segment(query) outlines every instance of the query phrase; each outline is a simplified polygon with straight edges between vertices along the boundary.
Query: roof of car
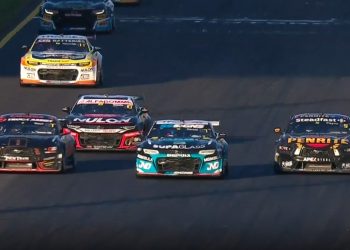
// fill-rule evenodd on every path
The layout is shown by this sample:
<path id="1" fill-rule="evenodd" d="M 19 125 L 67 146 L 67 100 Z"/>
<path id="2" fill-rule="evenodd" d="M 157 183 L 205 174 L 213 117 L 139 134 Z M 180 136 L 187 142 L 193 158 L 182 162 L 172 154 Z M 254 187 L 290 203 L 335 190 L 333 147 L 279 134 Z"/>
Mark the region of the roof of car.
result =
<path id="1" fill-rule="evenodd" d="M 57 117 L 50 115 L 46 114 L 30 113 L 9 113 L 7 114 L 2 114 L 1 117 L 4 118 L 26 118 L 43 119 L 49 119 L 53 120 L 57 119 Z"/>
<path id="2" fill-rule="evenodd" d="M 106 95 L 108 94 L 102 95 L 94 94 L 92 95 L 84 95 L 80 96 L 79 100 L 80 99 L 121 99 L 128 100 L 133 99 L 133 96 L 121 95 Z"/>
<path id="3" fill-rule="evenodd" d="M 291 119 L 306 118 L 326 118 L 347 119 L 348 119 L 349 121 L 350 117 L 342 114 L 330 113 L 300 113 L 302 114 L 298 114 L 291 117 Z"/>
<path id="4" fill-rule="evenodd" d="M 155 124 L 171 124 L 188 125 L 210 125 L 210 124 L 214 126 L 219 126 L 220 122 L 219 121 L 215 121 L 199 120 L 159 120 L 155 122 L 157 123 Z"/>

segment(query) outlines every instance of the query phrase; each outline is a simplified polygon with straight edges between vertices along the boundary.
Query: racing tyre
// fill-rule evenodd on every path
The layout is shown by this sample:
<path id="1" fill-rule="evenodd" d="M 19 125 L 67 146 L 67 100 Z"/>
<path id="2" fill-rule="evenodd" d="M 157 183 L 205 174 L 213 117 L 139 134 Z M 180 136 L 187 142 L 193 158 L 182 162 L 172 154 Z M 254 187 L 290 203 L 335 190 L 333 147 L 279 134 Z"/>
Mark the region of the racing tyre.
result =
<path id="1" fill-rule="evenodd" d="M 97 82 L 96 87 L 102 86 L 103 84 L 103 74 L 102 67 L 99 72 L 98 78 Z"/>
<path id="2" fill-rule="evenodd" d="M 76 170 L 76 164 L 77 166 L 76 162 L 76 158 L 74 154 L 71 156 L 71 166 L 70 171 L 73 172 Z"/>
<path id="3" fill-rule="evenodd" d="M 281 174 L 285 173 L 278 163 L 274 162 L 273 169 L 275 174 Z"/>
<path id="4" fill-rule="evenodd" d="M 228 176 L 229 170 L 228 171 L 229 168 L 228 163 L 226 163 L 223 169 L 223 171 L 219 177 L 220 179 L 224 179 Z"/>
<path id="5" fill-rule="evenodd" d="M 62 155 L 62 159 L 60 168 L 59 173 L 64 173 L 66 170 L 66 165 L 65 167 L 66 163 L 65 153 L 63 151 Z"/>

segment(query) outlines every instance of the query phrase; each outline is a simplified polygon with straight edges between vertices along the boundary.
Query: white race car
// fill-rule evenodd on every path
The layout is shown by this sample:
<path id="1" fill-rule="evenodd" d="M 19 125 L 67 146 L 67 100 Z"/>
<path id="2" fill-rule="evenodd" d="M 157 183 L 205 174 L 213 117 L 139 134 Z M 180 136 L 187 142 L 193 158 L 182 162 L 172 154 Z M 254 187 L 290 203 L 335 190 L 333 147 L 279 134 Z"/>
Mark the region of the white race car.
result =
<path id="1" fill-rule="evenodd" d="M 92 46 L 86 36 L 70 35 L 39 35 L 30 48 L 23 46 L 27 49 L 27 53 L 21 58 L 20 69 L 20 86 L 31 85 L 56 85 L 92 86 L 101 85 L 103 80 L 102 61 L 102 56 L 99 52 L 100 48 Z"/>

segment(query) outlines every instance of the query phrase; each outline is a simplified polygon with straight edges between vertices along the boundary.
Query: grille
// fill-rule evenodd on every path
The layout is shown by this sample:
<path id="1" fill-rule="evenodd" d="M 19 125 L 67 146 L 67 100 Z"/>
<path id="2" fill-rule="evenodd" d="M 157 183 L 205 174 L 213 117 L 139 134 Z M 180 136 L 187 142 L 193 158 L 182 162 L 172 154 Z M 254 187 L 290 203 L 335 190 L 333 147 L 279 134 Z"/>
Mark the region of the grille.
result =
<path id="1" fill-rule="evenodd" d="M 326 158 L 330 158 L 331 155 L 330 154 L 329 149 L 322 150 L 309 148 L 303 148 L 301 152 L 301 156 L 305 157 L 309 157 Z"/>
<path id="2" fill-rule="evenodd" d="M 48 80 L 67 81 L 74 81 L 77 79 L 78 75 L 78 70 L 74 69 L 39 69 L 38 73 L 40 81 L 41 80 Z"/>
<path id="3" fill-rule="evenodd" d="M 159 158 L 157 161 L 158 170 L 159 172 L 174 171 L 185 171 L 198 172 L 201 164 L 201 160 L 197 158 Z"/>
<path id="4" fill-rule="evenodd" d="M 104 134 L 84 133 L 80 133 L 79 140 L 80 140 L 80 144 L 84 147 L 89 146 L 102 146 L 115 147 L 119 146 L 121 139 L 121 135 L 115 134 Z"/>
<path id="5" fill-rule="evenodd" d="M 26 157 L 35 157 L 35 154 L 33 148 L 29 148 L 12 147 L 8 147 L 0 149 L 1 155 L 12 156 L 17 157 L 15 156 Z"/>
<path id="6" fill-rule="evenodd" d="M 79 27 L 83 27 L 87 29 L 92 30 L 97 18 L 95 14 L 93 14 L 91 10 L 81 10 L 77 11 L 73 10 L 60 10 L 58 14 L 54 16 L 53 20 L 57 29 L 61 29 Z"/>

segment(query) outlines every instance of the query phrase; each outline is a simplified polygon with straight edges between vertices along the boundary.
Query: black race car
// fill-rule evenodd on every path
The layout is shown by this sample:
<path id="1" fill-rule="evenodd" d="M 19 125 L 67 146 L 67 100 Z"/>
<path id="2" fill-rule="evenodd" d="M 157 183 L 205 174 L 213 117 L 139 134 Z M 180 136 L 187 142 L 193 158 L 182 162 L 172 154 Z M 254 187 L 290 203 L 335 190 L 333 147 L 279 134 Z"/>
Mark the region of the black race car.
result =
<path id="1" fill-rule="evenodd" d="M 275 133 L 280 136 L 276 142 L 275 151 L 274 169 L 276 173 L 287 172 L 325 172 L 350 173 L 350 147 L 349 143 L 350 129 L 350 117 L 338 114 L 309 113 L 295 115 L 291 118 L 285 131 L 282 131 L 281 128 L 275 128 Z"/>
<path id="2" fill-rule="evenodd" d="M 139 147 L 137 151 L 136 168 L 136 176 L 195 176 L 218 177 L 222 177 L 226 175 L 228 170 L 228 145 L 224 138 L 224 134 L 217 133 L 214 129 L 214 126 L 219 126 L 219 122 L 198 120 L 161 120 L 154 123 L 145 141 Z"/>
<path id="3" fill-rule="evenodd" d="M 40 15 L 40 31 L 48 33 L 56 32 L 60 33 L 69 32 L 111 32 L 115 27 L 114 4 L 111 0 L 45 0 L 41 8 Z"/>
<path id="4" fill-rule="evenodd" d="M 70 114 L 65 119 L 66 126 L 71 130 L 76 142 L 76 149 L 80 150 L 125 151 L 135 151 L 152 124 L 151 118 L 147 109 L 140 106 L 141 97 L 117 95 L 83 95 L 78 99 L 73 108 L 67 107 L 62 110 Z"/>
<path id="5" fill-rule="evenodd" d="M 63 172 L 68 169 L 75 168 L 75 143 L 74 139 L 70 134 L 69 129 L 61 128 L 60 123 L 56 117 L 48 115 L 38 114 L 32 114 L 17 113 L 13 114 L 0 115 L 0 171 L 29 172 Z"/>

